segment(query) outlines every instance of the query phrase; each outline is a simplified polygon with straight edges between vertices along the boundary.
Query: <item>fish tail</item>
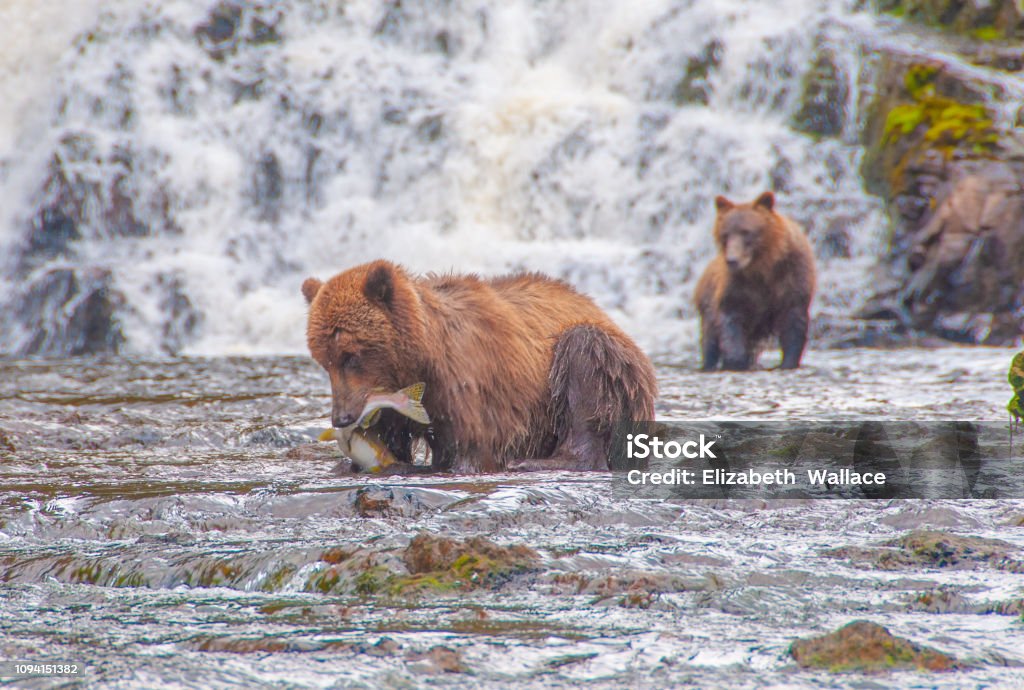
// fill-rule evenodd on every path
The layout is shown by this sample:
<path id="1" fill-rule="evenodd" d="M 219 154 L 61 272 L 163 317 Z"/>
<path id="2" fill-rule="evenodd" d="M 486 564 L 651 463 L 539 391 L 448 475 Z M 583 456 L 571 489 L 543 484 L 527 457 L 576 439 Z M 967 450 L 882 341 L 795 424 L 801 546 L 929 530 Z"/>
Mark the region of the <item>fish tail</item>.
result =
<path id="1" fill-rule="evenodd" d="M 417 382 L 399 391 L 400 394 L 404 395 L 415 402 L 421 402 L 425 389 L 425 382 Z"/>
<path id="2" fill-rule="evenodd" d="M 335 440 L 336 436 L 335 437 L 336 431 L 334 428 L 330 428 L 321 433 L 318 437 L 317 441 L 328 441 Z"/>
<path id="3" fill-rule="evenodd" d="M 430 418 L 425 408 L 422 403 L 422 399 L 425 388 L 425 383 L 419 382 L 407 387 L 400 392 L 408 398 L 408 409 L 403 411 L 406 416 L 421 424 L 430 425 Z"/>

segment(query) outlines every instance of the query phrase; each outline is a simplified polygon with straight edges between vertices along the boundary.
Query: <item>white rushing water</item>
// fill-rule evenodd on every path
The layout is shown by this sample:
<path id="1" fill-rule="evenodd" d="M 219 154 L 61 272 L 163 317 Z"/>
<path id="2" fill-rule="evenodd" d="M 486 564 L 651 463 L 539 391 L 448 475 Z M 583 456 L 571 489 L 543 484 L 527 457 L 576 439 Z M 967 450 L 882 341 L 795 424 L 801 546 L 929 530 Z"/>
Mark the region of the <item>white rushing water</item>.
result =
<path id="1" fill-rule="evenodd" d="M 36 328 L 15 312 L 23 291 L 54 267 L 72 266 L 83 276 L 107 270 L 129 353 L 182 349 L 185 353 L 302 352 L 305 306 L 297 288 L 306 275 L 326 276 L 366 260 L 387 256 L 417 271 L 478 271 L 488 275 L 519 268 L 551 272 L 589 292 L 645 346 L 657 352 L 696 347 L 692 284 L 711 251 L 712 198 L 720 192 L 742 200 L 774 187 L 782 210 L 805 224 L 823 259 L 819 313 L 846 314 L 856 301 L 885 235 L 880 203 L 864 193 L 857 171 L 857 98 L 863 41 L 878 21 L 850 0 L 649 0 L 644 2 L 491 0 L 401 2 L 302 0 L 217 5 L 209 0 L 130 0 L 102 3 L 19 1 L 0 9 L 5 50 L 0 59 L 0 248 L 3 252 L 2 352 L 23 349 Z M 792 129 L 803 79 L 821 47 L 830 49 L 850 94 L 843 134 L 818 140 Z M 27 236 L 42 208 L 56 205 L 79 213 L 78 238 L 52 251 L 26 255 Z M 828 258 L 827 235 L 839 227 L 850 240 L 850 257 Z M 693 67 L 708 62 L 706 80 Z"/>

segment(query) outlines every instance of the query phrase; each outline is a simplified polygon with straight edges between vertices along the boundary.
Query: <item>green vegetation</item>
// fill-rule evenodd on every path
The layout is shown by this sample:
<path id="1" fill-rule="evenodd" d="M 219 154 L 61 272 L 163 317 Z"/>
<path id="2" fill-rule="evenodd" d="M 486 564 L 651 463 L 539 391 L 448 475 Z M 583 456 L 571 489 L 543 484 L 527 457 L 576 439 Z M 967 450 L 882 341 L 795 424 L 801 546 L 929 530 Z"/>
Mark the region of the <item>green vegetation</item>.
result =
<path id="1" fill-rule="evenodd" d="M 903 83 L 913 102 L 896 106 L 887 114 L 882 145 L 893 143 L 899 139 L 923 129 L 922 145 L 930 149 L 941 151 L 948 160 L 956 149 L 965 148 L 976 154 L 983 154 L 991 150 L 999 140 L 990 114 L 983 105 L 959 102 L 949 97 L 937 94 L 934 82 L 938 69 L 930 65 L 912 65 L 907 72 Z"/>
<path id="2" fill-rule="evenodd" d="M 1024 420 L 1024 389 L 1024 349 L 1013 357 L 1008 374 L 1008 380 L 1014 392 L 1014 394 L 1007 406 L 1012 421 L 1016 426 Z"/>

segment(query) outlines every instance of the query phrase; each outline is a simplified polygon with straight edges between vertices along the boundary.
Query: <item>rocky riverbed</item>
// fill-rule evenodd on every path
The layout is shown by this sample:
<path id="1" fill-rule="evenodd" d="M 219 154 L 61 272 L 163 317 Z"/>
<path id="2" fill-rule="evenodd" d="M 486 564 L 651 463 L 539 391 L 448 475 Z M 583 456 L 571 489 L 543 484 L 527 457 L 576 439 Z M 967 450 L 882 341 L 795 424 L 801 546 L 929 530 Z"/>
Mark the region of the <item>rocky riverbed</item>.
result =
<path id="1" fill-rule="evenodd" d="M 713 686 L 865 687 L 863 683 L 1011 687 L 1023 684 L 1024 501 L 640 501 L 614 494 L 607 475 L 556 473 L 487 476 L 367 477 L 337 474 L 333 445 L 312 443 L 326 422 L 328 401 L 323 373 L 304 357 L 145 360 L 5 361 L 0 396 L 0 655 L 7 659 L 80 661 L 88 667 L 80 687 L 424 687 L 442 681 L 451 687 L 502 687 L 530 682 L 538 687 Z M 794 372 L 701 375 L 690 361 L 662 362 L 660 416 L 690 418 L 1005 419 L 1007 349 L 809 352 L 805 368 Z M 41 678 L 25 687 L 67 687 Z"/>

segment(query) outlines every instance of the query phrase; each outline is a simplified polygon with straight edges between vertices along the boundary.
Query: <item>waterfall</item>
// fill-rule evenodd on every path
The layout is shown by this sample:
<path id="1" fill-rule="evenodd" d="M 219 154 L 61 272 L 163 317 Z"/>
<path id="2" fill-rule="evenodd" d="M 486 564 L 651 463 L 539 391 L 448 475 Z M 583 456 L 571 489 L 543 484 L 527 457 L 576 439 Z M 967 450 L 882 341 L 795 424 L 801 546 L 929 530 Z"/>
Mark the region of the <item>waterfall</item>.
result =
<path id="1" fill-rule="evenodd" d="M 813 310 L 823 320 L 840 318 L 856 305 L 884 242 L 885 221 L 879 201 L 864 192 L 858 173 L 858 101 L 863 89 L 864 39 L 879 23 L 854 0 L 683 0 L 534 2 L 530 0 L 292 0 L 241 3 L 203 0 L 125 0 L 105 2 L 17 0 L 0 11 L 5 51 L 0 57 L 0 209 L 0 353 L 66 354 L 115 347 L 129 353 L 223 354 L 303 352 L 305 305 L 298 288 L 308 274 L 324 278 L 355 264 L 383 256 L 417 271 L 473 271 L 488 275 L 516 269 L 541 270 L 566 279 L 593 297 L 643 345 L 658 354 L 696 351 L 696 315 L 690 301 L 693 283 L 713 250 L 710 234 L 715 194 L 748 201 L 765 188 L 777 190 L 780 209 L 806 226 L 821 261 L 821 288 Z M 832 73 L 834 103 L 807 93 L 808 73 L 823 66 Z M 834 112 L 823 133 L 805 134 L 798 122 L 810 103 Z"/>

